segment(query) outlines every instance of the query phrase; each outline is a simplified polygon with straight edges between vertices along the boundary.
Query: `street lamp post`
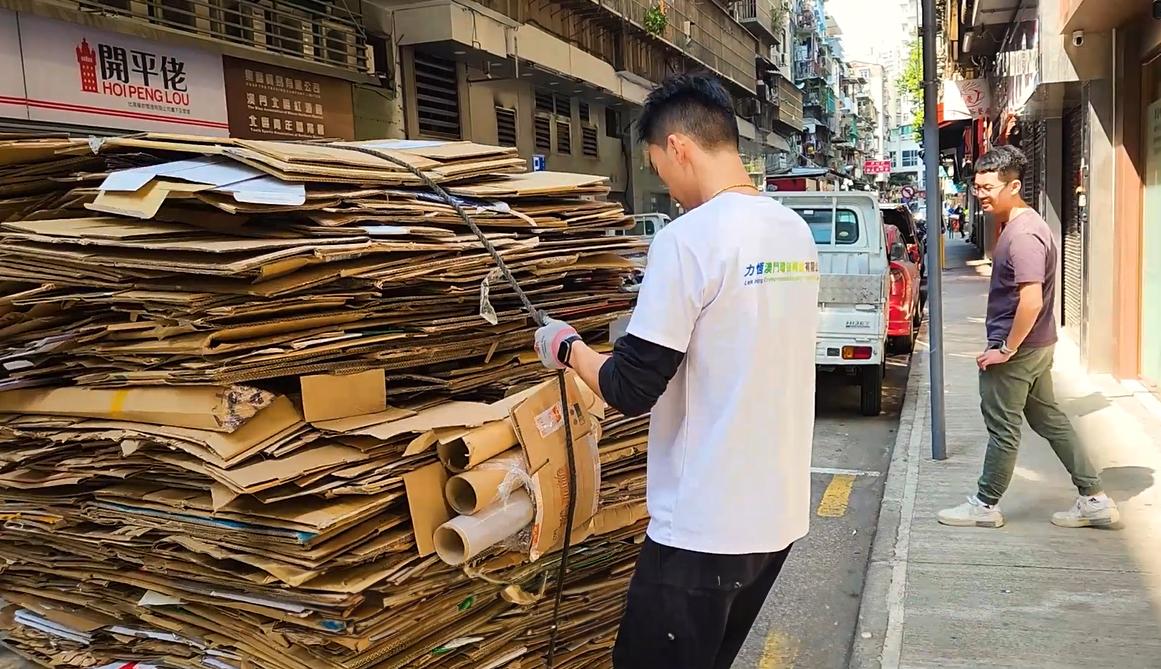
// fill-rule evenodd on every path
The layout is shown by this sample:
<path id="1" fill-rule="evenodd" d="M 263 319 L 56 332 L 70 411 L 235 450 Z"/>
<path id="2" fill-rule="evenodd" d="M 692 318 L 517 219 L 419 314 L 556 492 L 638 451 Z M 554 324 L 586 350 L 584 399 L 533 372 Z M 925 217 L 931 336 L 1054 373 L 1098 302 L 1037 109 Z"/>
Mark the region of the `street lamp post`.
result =
<path id="1" fill-rule="evenodd" d="M 940 224 L 942 214 L 939 173 L 939 133 L 937 113 L 937 100 L 939 80 L 936 58 L 937 17 L 935 0 L 922 0 L 922 47 L 924 114 L 924 130 L 923 134 L 928 230 L 929 331 L 929 341 L 932 457 L 936 460 L 946 459 L 946 429 L 944 391 L 944 360 L 941 244 L 929 243 L 933 233 L 941 243 Z"/>

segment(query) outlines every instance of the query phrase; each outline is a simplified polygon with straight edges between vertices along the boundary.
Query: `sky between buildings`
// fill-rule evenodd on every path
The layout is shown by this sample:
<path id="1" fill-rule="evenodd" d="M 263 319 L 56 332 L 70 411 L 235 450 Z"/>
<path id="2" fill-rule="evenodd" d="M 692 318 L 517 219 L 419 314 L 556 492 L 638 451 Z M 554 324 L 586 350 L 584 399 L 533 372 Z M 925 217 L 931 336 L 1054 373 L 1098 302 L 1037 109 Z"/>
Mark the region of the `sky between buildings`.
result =
<path id="1" fill-rule="evenodd" d="M 899 46 L 909 41 L 912 37 L 906 30 L 907 23 L 903 14 L 908 2 L 897 0 L 826 0 L 825 8 L 835 19 L 842 31 L 842 40 L 846 59 L 885 63 L 882 55 L 896 51 Z M 910 17 L 910 26 L 915 26 L 914 17 Z"/>

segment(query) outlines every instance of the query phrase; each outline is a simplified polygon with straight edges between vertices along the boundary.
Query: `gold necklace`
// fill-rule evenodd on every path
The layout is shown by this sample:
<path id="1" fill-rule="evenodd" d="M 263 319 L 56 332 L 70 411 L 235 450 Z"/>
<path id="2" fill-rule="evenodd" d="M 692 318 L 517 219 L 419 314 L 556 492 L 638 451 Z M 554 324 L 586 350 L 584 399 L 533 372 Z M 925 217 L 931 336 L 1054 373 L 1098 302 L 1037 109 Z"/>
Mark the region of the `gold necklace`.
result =
<path id="1" fill-rule="evenodd" d="M 751 183 L 739 183 L 727 186 L 714 193 L 707 201 L 711 200 L 724 193 L 735 188 L 748 188 L 759 192 L 759 189 Z"/>

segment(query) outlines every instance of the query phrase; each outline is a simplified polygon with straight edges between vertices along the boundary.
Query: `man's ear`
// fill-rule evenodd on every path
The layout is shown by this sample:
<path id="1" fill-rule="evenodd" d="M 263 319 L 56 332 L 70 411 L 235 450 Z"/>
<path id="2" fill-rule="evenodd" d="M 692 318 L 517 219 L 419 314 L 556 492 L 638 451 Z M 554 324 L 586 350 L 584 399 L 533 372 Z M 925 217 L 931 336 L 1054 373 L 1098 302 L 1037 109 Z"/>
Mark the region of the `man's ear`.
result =
<path id="1" fill-rule="evenodd" d="M 1022 192 L 1022 179 L 1015 179 L 1010 182 L 1011 194 L 1014 195 L 1020 195 Z"/>
<path id="2" fill-rule="evenodd" d="M 691 146 L 688 137 L 675 133 L 669 135 L 667 139 L 669 149 L 673 151 L 673 156 L 676 162 L 681 165 L 688 165 L 690 158 Z"/>

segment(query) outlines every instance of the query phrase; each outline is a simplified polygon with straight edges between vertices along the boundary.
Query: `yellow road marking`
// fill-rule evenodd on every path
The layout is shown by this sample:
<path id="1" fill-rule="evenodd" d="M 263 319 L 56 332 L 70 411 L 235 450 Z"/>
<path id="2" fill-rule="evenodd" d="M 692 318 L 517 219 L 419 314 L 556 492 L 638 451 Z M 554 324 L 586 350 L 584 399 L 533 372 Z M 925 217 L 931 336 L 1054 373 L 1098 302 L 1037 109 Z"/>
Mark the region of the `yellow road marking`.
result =
<path id="1" fill-rule="evenodd" d="M 835 518 L 843 516 L 847 510 L 850 496 L 855 478 L 852 474 L 835 474 L 826 488 L 817 509 L 817 516 L 822 517 L 830 517 Z"/>
<path id="2" fill-rule="evenodd" d="M 766 639 L 756 669 L 790 669 L 794 664 L 799 648 L 798 641 L 786 634 L 776 631 L 771 631 Z"/>

